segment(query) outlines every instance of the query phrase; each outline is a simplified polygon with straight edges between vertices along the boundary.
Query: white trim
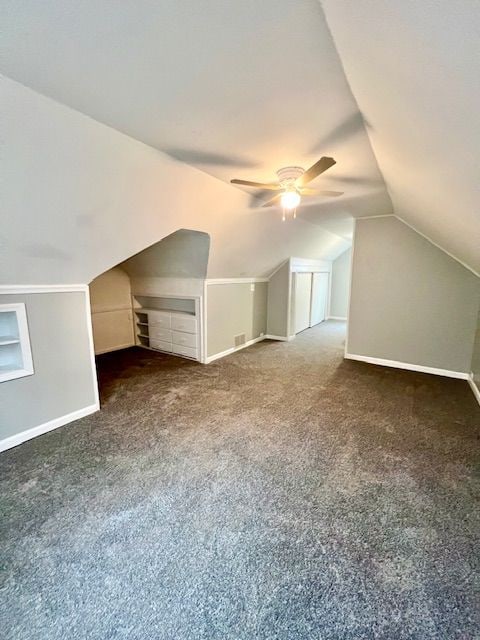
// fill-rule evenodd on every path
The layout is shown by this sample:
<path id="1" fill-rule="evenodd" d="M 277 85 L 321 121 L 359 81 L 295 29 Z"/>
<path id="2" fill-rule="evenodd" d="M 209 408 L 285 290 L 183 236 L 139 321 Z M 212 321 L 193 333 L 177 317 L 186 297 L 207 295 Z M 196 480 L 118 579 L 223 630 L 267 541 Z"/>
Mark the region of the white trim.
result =
<path id="1" fill-rule="evenodd" d="M 471 272 L 476 276 L 480 278 L 480 274 L 467 264 L 451 253 L 445 249 L 440 245 L 434 241 L 428 236 L 420 231 L 415 227 L 411 224 L 399 216 L 395 216 L 396 218 L 418 234 L 428 241 L 437 248 L 441 250 L 451 258 L 457 262 L 462 266 Z"/>
<path id="2" fill-rule="evenodd" d="M 454 255 L 448 251 L 424 233 L 420 231 L 412 224 L 396 214 L 387 214 L 389 215 L 368 216 L 364 216 L 356 218 L 355 221 L 360 220 L 365 220 L 375 218 L 390 217 L 394 217 L 401 222 L 428 241 L 437 248 L 443 252 L 462 266 L 471 272 L 476 276 L 480 278 L 480 274 L 476 271 L 470 266 Z"/>
<path id="3" fill-rule="evenodd" d="M 330 273 L 332 268 L 332 260 L 318 259 L 311 259 L 297 258 L 293 257 L 290 261 L 290 267 L 291 271 L 301 273 L 312 273 L 325 272 Z"/>
<path id="4" fill-rule="evenodd" d="M 292 328 L 291 326 L 292 322 L 291 313 L 292 315 L 292 305 L 294 293 L 293 286 L 292 261 L 293 260 L 289 259 L 288 282 L 288 287 L 287 292 L 288 290 L 287 301 L 287 324 L 286 328 L 287 336 L 290 336 Z"/>
<path id="5" fill-rule="evenodd" d="M 98 409 L 100 407 L 98 383 L 95 359 L 95 352 L 93 336 L 92 321 L 90 297 L 90 291 L 88 285 L 85 285 L 85 296 L 86 318 L 87 331 L 90 353 L 90 359 L 94 391 L 95 403 Z"/>
<path id="6" fill-rule="evenodd" d="M 0 285 L 0 294 L 17 294 L 40 293 L 65 292 L 84 291 L 88 290 L 88 285 L 84 284 L 45 284 L 41 285 Z"/>
<path id="7" fill-rule="evenodd" d="M 205 358 L 205 363 L 207 364 L 211 362 L 224 357 L 259 342 L 264 340 L 267 336 L 263 335 L 248 341 L 244 344 L 237 347 L 233 347 L 224 351 Z"/>
<path id="8" fill-rule="evenodd" d="M 208 288 L 205 279 L 203 286 L 203 302 L 202 300 L 203 308 L 203 329 L 201 333 L 202 347 L 202 353 L 201 362 L 206 364 L 207 352 L 208 343 L 207 342 L 207 315 L 208 311 L 207 304 Z"/>
<path id="9" fill-rule="evenodd" d="M 377 365 L 431 374 L 452 378 L 467 380 L 469 379 L 469 374 L 465 372 L 461 372 L 425 366 L 402 362 L 354 354 L 345 353 L 345 358 Z"/>
<path id="10" fill-rule="evenodd" d="M 205 359 L 205 364 L 208 364 L 216 360 L 224 357 L 231 354 L 232 353 L 236 350 L 233 346 L 232 348 L 226 350 L 222 352 L 215 354 L 211 356 L 207 356 Z"/>
<path id="11" fill-rule="evenodd" d="M 346 321 L 347 321 L 347 317 L 333 316 L 327 316 L 326 320 Z"/>
<path id="12" fill-rule="evenodd" d="M 235 278 L 213 279 L 205 279 L 205 285 L 211 285 L 234 284 L 244 284 L 255 283 L 268 282 L 270 278 L 266 277 L 252 277 L 248 278 Z"/>
<path id="13" fill-rule="evenodd" d="M 480 390 L 476 383 L 474 379 L 474 375 L 475 374 L 471 373 L 468 377 L 468 382 L 478 403 L 480 404 Z"/>
<path id="14" fill-rule="evenodd" d="M 331 303 L 333 284 L 333 265 L 334 261 L 332 259 L 331 265 L 331 269 L 329 273 L 328 290 L 327 299 L 325 309 L 325 316 L 324 320 L 328 319 L 330 315 L 331 309 Z M 312 278 L 312 289 L 313 287 L 313 276 Z"/>
<path id="15" fill-rule="evenodd" d="M 280 336 L 271 334 L 267 334 L 263 337 L 266 339 L 269 339 L 279 341 L 286 341 L 288 342 L 292 340 L 295 336 L 290 336 L 288 337 L 284 336 Z"/>
<path id="16" fill-rule="evenodd" d="M 0 441 L 0 451 L 4 451 L 20 444 L 26 441 L 41 435 L 84 417 L 93 413 L 99 410 L 98 402 L 82 409 L 70 413 L 19 433 L 8 437 Z"/>
<path id="17" fill-rule="evenodd" d="M 164 298 L 187 299 L 187 300 L 194 299 L 200 299 L 201 295 L 197 293 L 195 294 L 186 294 L 164 293 L 135 293 L 131 293 L 132 298 L 138 297 L 157 298 Z M 133 301 L 137 306 L 132 307 L 133 310 L 143 308 L 137 301 Z"/>
<path id="18" fill-rule="evenodd" d="M 99 407 L 99 396 L 97 375 L 95 363 L 95 357 L 93 337 L 91 313 L 90 292 L 88 284 L 50 284 L 46 285 L 0 285 L 0 295 L 7 294 L 11 295 L 20 294 L 64 293 L 73 292 L 83 292 L 85 296 L 86 325 L 89 344 L 92 375 L 95 401 L 98 410 Z"/>

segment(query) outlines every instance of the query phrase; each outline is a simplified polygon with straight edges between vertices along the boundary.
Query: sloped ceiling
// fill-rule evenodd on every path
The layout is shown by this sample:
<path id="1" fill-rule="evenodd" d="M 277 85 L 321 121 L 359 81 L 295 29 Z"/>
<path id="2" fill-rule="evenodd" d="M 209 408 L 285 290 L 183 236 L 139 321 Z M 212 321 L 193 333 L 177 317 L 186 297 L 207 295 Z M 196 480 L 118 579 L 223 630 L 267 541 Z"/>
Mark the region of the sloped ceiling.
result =
<path id="1" fill-rule="evenodd" d="M 2 220 L 0 231 L 0 284 L 22 284 L 87 283 L 103 272 L 181 228 L 206 232 L 212 240 L 207 274 L 213 278 L 267 275 L 290 255 L 308 258 L 334 259 L 350 242 L 327 229 L 349 221 L 335 217 L 336 211 L 317 211 L 312 221 L 301 218 L 291 223 L 281 223 L 281 212 L 272 208 L 262 210 L 249 208 L 249 195 L 213 177 L 40 94 L 14 81 L 0 76 L 2 115 L 0 119 L 2 150 L 0 157 Z"/>
<path id="2" fill-rule="evenodd" d="M 423 0 L 419 1 L 375 0 L 356 2 L 349 0 L 322 0 L 322 4 L 350 85 L 368 125 L 370 139 L 389 191 L 396 214 L 480 274 L 480 2 L 476 0 Z"/>
<path id="3" fill-rule="evenodd" d="M 222 193 L 221 216 L 209 229 L 179 216 L 178 227 L 196 228 L 210 233 L 211 263 L 218 277 L 248 272 L 254 265 L 243 266 L 237 256 L 242 254 L 258 260 L 255 276 L 274 267 L 278 257 L 294 247 L 313 245 L 313 233 L 317 228 L 329 246 L 334 238 L 345 241 L 351 233 L 351 217 L 393 213 L 391 201 L 369 140 L 370 134 L 398 214 L 456 256 L 478 270 L 478 190 L 472 189 L 478 145 L 478 115 L 475 112 L 473 27 L 461 26 L 446 2 L 396 3 L 393 0 L 323 2 L 342 60 L 340 60 L 319 0 L 128 0 L 119 4 L 86 0 L 71 4 L 62 0 L 6 0 L 2 3 L 2 67 L 7 76 L 227 183 L 233 176 L 260 180 L 273 180 L 275 170 L 290 163 L 307 167 L 322 155 L 334 155 L 338 163 L 311 186 L 341 190 L 346 194 L 337 200 L 317 198 L 302 206 L 298 223 L 278 232 L 278 218 L 262 209 L 262 222 L 249 226 L 250 233 L 236 234 L 237 220 L 228 220 L 229 200 L 238 208 L 238 190 L 229 186 Z M 475 17 L 475 3 L 461 2 L 460 24 Z M 344 67 L 367 124 L 368 133 L 342 66 Z M 264 238 L 283 238 L 275 248 L 264 244 Z M 259 205 L 249 196 L 247 209 Z"/>
<path id="4" fill-rule="evenodd" d="M 365 199 L 373 195 L 368 214 L 391 213 L 391 205 L 356 104 L 347 83 L 318 0 L 245 0 L 241 2 L 176 0 L 135 0 L 113 3 L 90 0 L 74 3 L 61 0 L 6 0 L 2 3 L 4 32 L 2 62 L 5 75 L 225 181 L 235 177 L 272 180 L 278 167 L 294 164 L 308 167 L 322 155 L 334 155 L 338 164 L 311 186 L 346 191 L 343 215 L 365 215 Z M 331 202 L 320 198 L 319 204 Z"/>

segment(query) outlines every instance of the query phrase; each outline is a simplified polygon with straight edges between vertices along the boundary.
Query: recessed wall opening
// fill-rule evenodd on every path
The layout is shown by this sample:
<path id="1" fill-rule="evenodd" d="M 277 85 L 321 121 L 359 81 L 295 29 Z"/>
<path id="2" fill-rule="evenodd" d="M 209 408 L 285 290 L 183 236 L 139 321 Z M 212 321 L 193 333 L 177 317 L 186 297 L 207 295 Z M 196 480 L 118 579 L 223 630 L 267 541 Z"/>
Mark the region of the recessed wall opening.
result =
<path id="1" fill-rule="evenodd" d="M 210 239 L 207 233 L 192 230 L 180 229 L 97 277 L 90 284 L 90 296 L 94 345 L 98 368 L 101 400 L 106 401 L 116 388 L 116 381 L 128 374 L 129 368 L 137 366 L 152 358 L 179 357 L 191 362 L 199 362 L 203 360 L 202 319 L 202 296 L 208 261 Z M 121 351 L 126 352 L 113 357 L 108 354 Z"/>

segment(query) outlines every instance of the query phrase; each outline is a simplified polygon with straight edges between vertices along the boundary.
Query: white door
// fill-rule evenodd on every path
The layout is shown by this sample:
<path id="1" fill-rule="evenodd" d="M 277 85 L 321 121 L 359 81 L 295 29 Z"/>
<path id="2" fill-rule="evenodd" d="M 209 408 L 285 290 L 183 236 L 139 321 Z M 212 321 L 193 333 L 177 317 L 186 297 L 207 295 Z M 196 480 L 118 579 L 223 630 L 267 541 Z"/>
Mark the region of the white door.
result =
<path id="1" fill-rule="evenodd" d="M 294 273 L 294 329 L 296 334 L 306 329 L 310 326 L 311 288 L 312 290 L 312 273 Z"/>
<path id="2" fill-rule="evenodd" d="M 312 280 L 311 308 L 310 321 L 309 327 L 312 327 L 325 320 L 327 311 L 328 288 L 329 282 L 329 273 L 314 273 Z"/>

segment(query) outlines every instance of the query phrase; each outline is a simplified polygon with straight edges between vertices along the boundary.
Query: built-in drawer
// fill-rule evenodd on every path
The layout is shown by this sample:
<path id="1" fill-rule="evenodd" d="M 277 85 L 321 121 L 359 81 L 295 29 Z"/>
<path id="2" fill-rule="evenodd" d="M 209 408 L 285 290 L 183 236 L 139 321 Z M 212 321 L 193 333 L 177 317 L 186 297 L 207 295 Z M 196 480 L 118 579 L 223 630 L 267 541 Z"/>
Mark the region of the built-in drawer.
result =
<path id="1" fill-rule="evenodd" d="M 191 347 L 183 346 L 175 344 L 171 344 L 173 352 L 174 353 L 192 358 L 197 359 L 197 349 Z"/>
<path id="2" fill-rule="evenodd" d="M 148 311 L 148 319 L 149 325 L 157 325 L 166 328 L 170 328 L 171 324 L 171 315 L 169 312 L 155 311 Z"/>
<path id="3" fill-rule="evenodd" d="M 159 340 L 168 342 L 172 342 L 172 332 L 170 329 L 162 327 L 161 325 L 149 325 L 149 335 L 151 339 Z"/>
<path id="4" fill-rule="evenodd" d="M 197 344 L 197 335 L 193 333 L 190 333 L 173 331 L 171 333 L 171 341 L 176 345 L 185 346 L 189 347 L 196 348 Z"/>
<path id="5" fill-rule="evenodd" d="M 159 340 L 150 339 L 150 347 L 153 349 L 161 350 L 163 351 L 172 352 L 172 343 Z"/>
<path id="6" fill-rule="evenodd" d="M 178 331 L 182 331 L 190 333 L 197 333 L 197 321 L 195 317 L 190 316 L 182 314 L 171 313 L 171 328 Z"/>

